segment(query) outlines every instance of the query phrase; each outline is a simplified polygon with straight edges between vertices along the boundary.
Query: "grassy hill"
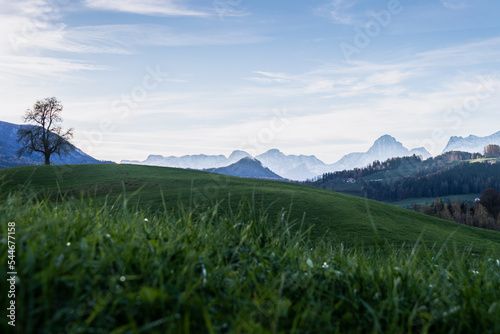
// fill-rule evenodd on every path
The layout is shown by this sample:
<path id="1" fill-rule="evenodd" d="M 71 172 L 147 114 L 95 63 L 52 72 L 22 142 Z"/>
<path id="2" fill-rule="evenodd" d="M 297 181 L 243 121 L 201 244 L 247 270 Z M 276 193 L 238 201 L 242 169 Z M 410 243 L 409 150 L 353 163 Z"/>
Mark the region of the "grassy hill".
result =
<path id="1" fill-rule="evenodd" d="M 0 295 L 8 296 L 8 290 L 15 286 L 16 328 L 9 324 L 12 318 L 0 317 L 1 333 L 334 333 L 498 333 L 500 329 L 499 233 L 465 227 L 385 204 L 296 184 L 229 177 L 203 172 L 157 167 L 121 165 L 73 165 L 10 168 L 0 171 L 0 226 L 0 262 L 6 264 L 15 259 L 9 270 L 16 270 L 15 284 L 0 284 Z M 291 220 L 301 221 L 305 211 L 304 226 L 312 226 L 312 240 L 288 228 Z M 378 234 L 394 247 L 371 247 L 375 241 L 374 225 Z M 0 274 L 2 282 L 13 282 L 4 269 Z M 455 249 L 454 244 L 461 248 L 473 245 L 473 251 Z M 447 248 L 432 248 L 435 243 L 439 247 L 448 239 Z M 420 236 L 430 248 L 416 242 Z"/>
<path id="2" fill-rule="evenodd" d="M 0 171 L 1 189 L 0 194 L 3 198 L 11 190 L 23 188 L 53 196 L 58 193 L 71 197 L 79 198 L 82 193 L 88 194 L 100 202 L 111 202 L 121 198 L 125 190 L 128 207 L 151 211 L 172 211 L 181 203 L 187 207 L 207 207 L 219 202 L 222 210 L 231 213 L 245 197 L 258 210 L 267 210 L 268 215 L 273 219 L 284 213 L 299 224 L 303 221 L 305 227 L 311 227 L 311 237 L 316 241 L 323 240 L 329 243 L 344 243 L 344 245 L 371 245 L 377 241 L 376 235 L 390 244 L 413 246 L 419 237 L 429 246 L 435 245 L 439 248 L 452 234 L 451 243 L 460 248 L 472 247 L 476 251 L 500 250 L 500 233 L 472 228 L 422 215 L 382 203 L 306 186 L 282 182 L 238 178 L 203 172 L 169 168 L 131 165 L 70 165 L 68 166 L 36 166 L 11 168 Z"/>

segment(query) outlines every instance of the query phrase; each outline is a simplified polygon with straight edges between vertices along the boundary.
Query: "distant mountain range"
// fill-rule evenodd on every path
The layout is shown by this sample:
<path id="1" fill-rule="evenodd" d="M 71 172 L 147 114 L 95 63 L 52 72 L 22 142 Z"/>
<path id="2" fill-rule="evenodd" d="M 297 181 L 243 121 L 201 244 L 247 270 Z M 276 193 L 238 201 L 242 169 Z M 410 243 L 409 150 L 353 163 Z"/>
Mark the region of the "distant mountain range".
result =
<path id="1" fill-rule="evenodd" d="M 213 168 L 209 169 L 205 169 L 205 171 L 210 172 L 226 175 L 249 178 L 264 179 L 283 180 L 283 178 L 281 177 L 262 165 L 262 163 L 258 160 L 248 156 L 243 158 L 237 162 L 225 167 Z"/>
<path id="2" fill-rule="evenodd" d="M 39 165 L 44 164 L 44 157 L 40 154 L 24 155 L 17 159 L 17 151 L 20 147 L 20 145 L 17 141 L 17 132 L 20 127 L 24 127 L 28 125 L 19 125 L 6 122 L 0 121 L 0 168 L 4 168 L 27 165 Z M 86 154 L 76 147 L 69 155 L 64 155 L 60 157 L 54 154 L 51 158 L 51 164 L 90 164 L 113 163 L 109 161 L 100 161 Z"/>
<path id="3" fill-rule="evenodd" d="M 251 156 L 247 152 L 236 150 L 227 158 L 223 155 L 206 155 L 202 154 L 196 155 L 188 155 L 179 157 L 173 156 L 164 157 L 161 155 L 151 155 L 145 160 L 141 162 L 136 160 L 122 160 L 121 164 L 134 164 L 158 166 L 191 169 L 203 169 L 224 167 L 239 161 L 243 158 Z"/>
<path id="4" fill-rule="evenodd" d="M 423 148 L 409 150 L 394 138 L 388 135 L 384 135 L 378 139 L 368 151 L 363 153 L 352 153 L 345 156 L 337 162 L 333 164 L 326 164 L 314 156 L 298 155 L 286 155 L 277 149 L 272 149 L 255 157 L 265 167 L 274 173 L 284 178 L 294 180 L 302 181 L 323 174 L 321 173 L 364 167 L 376 160 L 383 161 L 393 157 L 410 156 L 414 154 L 421 156 L 424 160 L 432 156 Z M 223 155 L 190 155 L 178 157 L 173 156 L 165 157 L 158 155 L 150 155 L 144 162 L 124 160 L 120 163 L 127 164 L 136 164 L 183 168 L 198 169 L 221 168 L 235 163 L 246 157 L 251 157 L 247 152 L 241 151 L 235 151 L 227 158 Z"/>
<path id="5" fill-rule="evenodd" d="M 480 137 L 472 135 L 465 137 L 459 137 L 455 136 L 451 137 L 447 145 L 443 151 L 443 153 L 451 151 L 460 151 L 474 153 L 483 153 L 486 146 L 493 144 L 500 145 L 500 131 L 488 136 L 484 137 Z"/>

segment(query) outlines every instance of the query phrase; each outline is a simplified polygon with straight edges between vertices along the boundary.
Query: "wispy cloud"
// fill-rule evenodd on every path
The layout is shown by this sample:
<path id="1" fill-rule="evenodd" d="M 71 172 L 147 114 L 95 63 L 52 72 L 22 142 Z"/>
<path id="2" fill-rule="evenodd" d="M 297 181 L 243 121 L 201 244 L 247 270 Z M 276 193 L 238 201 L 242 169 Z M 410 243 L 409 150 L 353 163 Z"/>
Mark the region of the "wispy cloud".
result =
<path id="1" fill-rule="evenodd" d="M 332 18 L 336 22 L 342 24 L 350 24 L 354 23 L 353 14 L 349 12 L 349 9 L 357 4 L 360 0 L 331 0 L 326 4 L 322 5 L 315 8 L 314 12 L 320 16 Z"/>
<path id="2" fill-rule="evenodd" d="M 52 45 L 46 45 L 54 50 L 70 52 L 93 53 L 107 53 L 124 54 L 142 52 L 138 50 L 138 46 L 162 46 L 169 47 L 215 45 L 236 45 L 258 43 L 268 39 L 262 36 L 257 35 L 249 31 L 232 31 L 228 32 L 206 31 L 199 33 L 194 33 L 178 31 L 166 26 L 147 24 L 137 24 L 135 25 L 107 25 L 70 28 L 59 34 L 58 38 L 54 39 Z"/>
<path id="3" fill-rule="evenodd" d="M 62 8 L 58 7 L 57 3 L 49 0 L 26 0 L 13 3 L 3 1 L 0 10 L 0 71 L 3 75 L 1 81 L 8 80 L 12 84 L 26 78 L 67 78 L 70 71 L 89 71 L 102 70 L 109 67 L 76 59 L 70 54 L 126 54 L 141 53 L 144 46 L 157 46 L 174 47 L 185 46 L 243 44 L 256 43 L 267 39 L 250 31 L 205 31 L 200 33 L 180 31 L 166 26 L 149 24 L 127 25 L 128 24 L 72 27 L 63 23 Z M 190 12 L 172 10 L 179 7 L 171 2 L 165 2 L 165 8 L 171 8 L 171 12 L 188 14 Z M 160 5 L 159 1 L 146 1 L 142 10 L 146 8 L 152 9 L 154 5 Z M 124 4 L 125 8 L 132 8 L 133 2 L 129 1 Z M 95 5 L 104 5 L 112 2 L 96 1 Z"/>
<path id="4" fill-rule="evenodd" d="M 111 0 L 85 0 L 85 4 L 88 8 L 100 10 L 119 11 L 144 15 L 159 16 L 184 16 L 205 17 L 210 15 L 208 12 L 190 9 L 178 3 L 180 1 L 168 0 L 123 0 L 119 1 Z"/>
<path id="5" fill-rule="evenodd" d="M 213 8 L 218 16 L 222 21 L 226 17 L 243 17 L 251 14 L 242 6 L 243 0 L 213 0 Z"/>
<path id="6" fill-rule="evenodd" d="M 500 37 L 496 37 L 479 41 L 423 52 L 417 53 L 415 57 L 418 63 L 429 66 L 461 66 L 474 65 L 489 62 L 500 62 Z M 451 63 L 450 60 L 454 60 Z"/>
<path id="7" fill-rule="evenodd" d="M 45 80 L 58 80 L 71 78 L 70 72 L 102 70 L 106 67 L 64 56 L 60 57 L 43 55 L 43 50 L 60 51 L 66 51 L 76 48 L 75 42 L 67 39 L 66 26 L 60 22 L 61 16 L 61 10 L 55 2 L 43 0 L 24 0 L 26 1 L 11 2 L 3 1 L 0 10 L 0 71 L 1 75 L 0 86 L 5 87 L 25 87 L 28 80 L 36 80 L 41 78 Z"/>
<path id="8" fill-rule="evenodd" d="M 426 129 L 433 128 L 439 125 L 446 135 L 452 135 L 456 133 L 455 123 L 443 122 L 443 117 L 449 117 L 449 109 L 463 103 L 465 97 L 474 97 L 481 84 L 481 78 L 491 74 L 490 68 L 500 61 L 500 38 L 493 38 L 475 42 L 421 52 L 409 52 L 404 56 L 398 55 L 384 61 L 359 61 L 342 64 L 324 64 L 304 73 L 295 74 L 267 71 L 256 72 L 263 82 L 251 77 L 251 81 L 262 84 L 245 89 L 250 94 L 284 99 L 299 109 L 296 113 L 300 119 L 295 122 L 305 129 L 314 127 L 307 124 L 330 124 L 327 129 L 348 138 L 350 133 L 368 133 L 367 127 L 373 137 L 389 132 L 394 135 L 408 133 L 419 133 L 420 137 L 433 134 L 425 133 Z M 497 97 L 487 101 L 481 101 L 481 106 L 475 112 L 474 120 L 468 119 L 468 126 L 477 126 L 500 101 Z M 434 148 L 432 153 L 439 153 L 441 143 Z M 315 131 L 315 137 L 329 136 Z M 318 102 L 321 98 L 325 102 Z"/>

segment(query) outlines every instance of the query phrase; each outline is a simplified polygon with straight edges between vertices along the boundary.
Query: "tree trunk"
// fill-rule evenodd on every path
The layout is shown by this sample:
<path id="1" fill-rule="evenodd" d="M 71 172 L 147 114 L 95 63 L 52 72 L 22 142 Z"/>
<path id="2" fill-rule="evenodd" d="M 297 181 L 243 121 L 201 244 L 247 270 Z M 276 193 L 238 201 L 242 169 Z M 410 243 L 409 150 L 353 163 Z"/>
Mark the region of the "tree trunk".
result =
<path id="1" fill-rule="evenodd" d="M 45 165 L 50 165 L 50 155 L 45 155 Z"/>

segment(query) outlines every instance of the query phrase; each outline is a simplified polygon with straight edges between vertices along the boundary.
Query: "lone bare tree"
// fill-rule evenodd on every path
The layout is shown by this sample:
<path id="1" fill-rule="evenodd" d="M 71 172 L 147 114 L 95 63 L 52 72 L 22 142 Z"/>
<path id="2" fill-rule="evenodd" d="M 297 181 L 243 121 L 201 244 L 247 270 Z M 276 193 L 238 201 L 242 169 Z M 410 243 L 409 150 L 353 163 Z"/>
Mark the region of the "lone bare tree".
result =
<path id="1" fill-rule="evenodd" d="M 33 109 L 28 109 L 23 118 L 24 122 L 34 123 L 35 125 L 21 126 L 17 133 L 18 137 L 17 141 L 22 144 L 17 153 L 18 157 L 25 153 L 31 154 L 35 152 L 41 153 L 45 159 L 45 165 L 50 165 L 50 157 L 54 154 L 60 155 L 67 154 L 74 150 L 74 146 L 69 141 L 73 136 L 73 129 L 69 129 L 65 133 L 58 124 L 63 121 L 60 115 L 63 108 L 61 102 L 54 97 L 39 100 L 34 104 Z"/>

